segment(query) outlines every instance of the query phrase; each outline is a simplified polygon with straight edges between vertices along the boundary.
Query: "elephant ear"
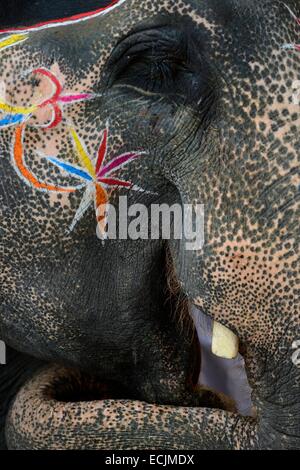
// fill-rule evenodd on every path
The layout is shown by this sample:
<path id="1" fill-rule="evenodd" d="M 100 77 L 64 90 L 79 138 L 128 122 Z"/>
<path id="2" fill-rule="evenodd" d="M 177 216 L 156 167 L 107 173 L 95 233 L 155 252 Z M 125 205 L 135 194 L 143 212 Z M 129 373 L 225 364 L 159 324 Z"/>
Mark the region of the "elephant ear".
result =
<path id="1" fill-rule="evenodd" d="M 44 363 L 25 354 L 18 352 L 8 346 L 6 349 L 6 365 L 0 365 L 0 450 L 6 450 L 5 435 L 5 422 L 7 413 L 11 402 L 20 388 L 24 383 L 28 379 L 33 375 L 35 371 L 41 367 Z"/>

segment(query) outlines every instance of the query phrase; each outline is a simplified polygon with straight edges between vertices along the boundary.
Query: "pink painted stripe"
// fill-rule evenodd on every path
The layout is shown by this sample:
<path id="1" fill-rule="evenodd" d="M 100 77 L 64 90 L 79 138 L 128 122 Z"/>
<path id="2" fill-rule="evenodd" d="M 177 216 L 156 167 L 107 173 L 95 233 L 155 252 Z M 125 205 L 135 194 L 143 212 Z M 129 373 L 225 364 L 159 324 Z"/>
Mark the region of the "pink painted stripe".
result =
<path id="1" fill-rule="evenodd" d="M 115 158 L 101 169 L 97 176 L 101 178 L 114 171 L 118 170 L 119 168 L 136 159 L 143 155 L 144 154 L 135 153 L 131 152 L 133 153 L 127 153 L 119 156 Z"/>
<path id="2" fill-rule="evenodd" d="M 85 100 L 92 99 L 94 95 L 92 94 L 86 93 L 84 94 L 78 94 L 62 96 L 59 97 L 59 101 L 65 103 L 71 103 L 77 101 L 81 101 Z"/>

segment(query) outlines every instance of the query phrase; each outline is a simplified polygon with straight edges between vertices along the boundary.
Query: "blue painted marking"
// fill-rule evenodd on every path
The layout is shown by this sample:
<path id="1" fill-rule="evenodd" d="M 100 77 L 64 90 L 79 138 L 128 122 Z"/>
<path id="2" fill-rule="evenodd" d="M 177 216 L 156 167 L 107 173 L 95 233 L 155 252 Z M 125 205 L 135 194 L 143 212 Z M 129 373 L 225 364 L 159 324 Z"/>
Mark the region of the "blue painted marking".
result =
<path id="1" fill-rule="evenodd" d="M 24 122 L 22 121 L 27 117 L 23 114 L 9 114 L 4 117 L 4 118 L 0 120 L 0 127 L 4 127 L 17 124 Z"/>
<path id="2" fill-rule="evenodd" d="M 47 157 L 53 164 L 73 175 L 78 176 L 82 179 L 86 180 L 87 181 L 93 181 L 93 179 L 88 173 L 81 169 L 70 164 L 63 162 L 62 162 L 54 157 Z"/>

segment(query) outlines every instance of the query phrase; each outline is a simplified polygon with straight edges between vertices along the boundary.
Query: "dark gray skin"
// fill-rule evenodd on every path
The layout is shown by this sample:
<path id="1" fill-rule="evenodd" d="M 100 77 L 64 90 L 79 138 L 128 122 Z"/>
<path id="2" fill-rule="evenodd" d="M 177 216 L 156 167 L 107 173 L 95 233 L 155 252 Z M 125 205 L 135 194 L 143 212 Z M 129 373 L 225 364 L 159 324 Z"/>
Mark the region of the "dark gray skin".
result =
<path id="1" fill-rule="evenodd" d="M 109 15 L 80 25 L 33 33 L 28 41 L 1 54 L 1 74 L 15 79 L 8 91 L 11 101 L 28 105 L 39 83 L 23 80 L 20 88 L 20 71 L 57 64 L 65 77 L 67 88 L 73 92 L 91 90 L 102 95 L 97 100 L 67 108 L 63 124 L 45 135 L 42 130 L 26 130 L 26 150 L 36 174 L 62 185 L 67 180 L 61 172 L 49 173 L 49 165 L 33 156 L 36 149 L 57 148 L 67 161 L 75 162 L 65 120 L 70 118 L 86 143 L 98 141 L 108 118 L 110 123 L 110 157 L 131 150 L 147 150 L 147 156 L 124 169 L 119 176 L 156 193 L 156 201 L 206 204 L 206 243 L 202 252 L 187 252 L 175 242 L 109 241 L 102 245 L 96 237 L 94 213 L 85 216 L 71 234 L 66 233 L 81 200 L 80 192 L 59 200 L 25 186 L 11 167 L 9 151 L 15 130 L 1 131 L 1 250 L 1 337 L 13 348 L 41 360 L 54 362 L 123 383 L 131 394 L 122 401 L 108 400 L 72 404 L 59 402 L 53 391 L 56 376 L 69 375 L 63 370 L 45 371 L 22 389 L 7 418 L 7 441 L 10 448 L 205 449 L 300 449 L 300 369 L 292 360 L 294 342 L 300 339 L 299 302 L 299 133 L 299 106 L 291 103 L 292 81 L 299 78 L 299 55 L 281 48 L 284 43 L 297 42 L 299 28 L 282 1 L 233 1 L 128 1 Z M 191 350 L 184 338 L 170 320 L 172 307 L 166 307 L 166 253 L 170 249 L 168 276 L 176 277 L 182 294 L 214 319 L 231 328 L 239 337 L 258 417 L 254 420 L 218 409 L 192 406 L 187 384 L 195 367 L 188 366 Z M 154 197 L 130 191 L 129 200 L 150 204 Z M 288 6 L 300 17 L 299 1 L 287 1 Z M 171 342 L 176 360 L 172 362 L 168 353 Z M 41 364 L 27 360 L 32 371 Z M 46 392 L 41 394 L 40 385 L 46 385 Z"/>

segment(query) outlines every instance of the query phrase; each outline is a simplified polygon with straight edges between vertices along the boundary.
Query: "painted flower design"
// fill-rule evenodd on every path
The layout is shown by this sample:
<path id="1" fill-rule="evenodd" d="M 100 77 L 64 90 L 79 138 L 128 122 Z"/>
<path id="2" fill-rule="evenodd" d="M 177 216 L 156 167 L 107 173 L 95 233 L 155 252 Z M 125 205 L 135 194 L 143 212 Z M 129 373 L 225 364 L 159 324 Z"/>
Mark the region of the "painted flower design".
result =
<path id="1" fill-rule="evenodd" d="M 35 126 L 38 127 L 42 127 L 46 129 L 51 129 L 60 124 L 63 118 L 63 106 L 77 102 L 91 99 L 95 96 L 90 93 L 66 94 L 63 93 L 63 86 L 57 77 L 48 69 L 42 67 L 36 69 L 31 72 L 35 75 L 41 75 L 48 78 L 52 84 L 53 90 L 51 96 L 40 103 L 27 107 L 15 106 L 0 100 L 0 111 L 2 111 L 3 115 L 0 119 L 0 128 L 8 127 L 12 125 L 21 124 L 29 120 L 38 110 L 50 106 L 52 110 L 52 117 L 49 123 L 43 126 Z"/>
<path id="2" fill-rule="evenodd" d="M 295 50 L 300 51 L 300 44 L 292 43 L 287 43 L 282 46 L 283 49 L 291 50 Z M 284 5 L 288 10 L 292 17 L 296 22 L 300 27 L 300 18 L 298 18 L 288 5 L 284 4 Z"/>
<path id="3" fill-rule="evenodd" d="M 110 162 L 105 163 L 108 145 L 108 126 L 104 131 L 98 151 L 97 157 L 94 162 L 88 154 L 84 144 L 79 137 L 74 128 L 70 128 L 74 146 L 81 167 L 62 161 L 55 157 L 45 156 L 49 161 L 73 177 L 77 178 L 86 189 L 81 202 L 70 227 L 71 232 L 93 203 L 95 208 L 97 223 L 97 233 L 100 238 L 104 239 L 106 235 L 105 231 L 107 222 L 107 212 L 109 199 L 108 188 L 119 187 L 138 191 L 142 190 L 131 182 L 118 179 L 115 175 L 116 172 L 126 165 L 142 156 L 146 152 L 136 152 L 134 151 L 122 154 L 114 158 Z"/>

